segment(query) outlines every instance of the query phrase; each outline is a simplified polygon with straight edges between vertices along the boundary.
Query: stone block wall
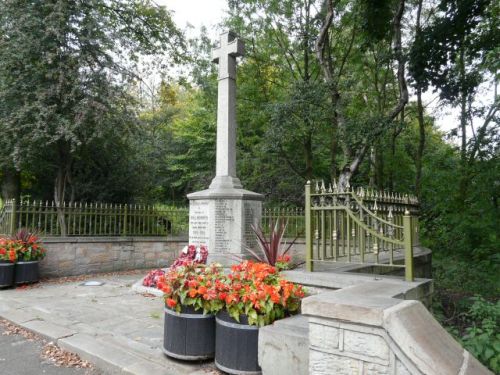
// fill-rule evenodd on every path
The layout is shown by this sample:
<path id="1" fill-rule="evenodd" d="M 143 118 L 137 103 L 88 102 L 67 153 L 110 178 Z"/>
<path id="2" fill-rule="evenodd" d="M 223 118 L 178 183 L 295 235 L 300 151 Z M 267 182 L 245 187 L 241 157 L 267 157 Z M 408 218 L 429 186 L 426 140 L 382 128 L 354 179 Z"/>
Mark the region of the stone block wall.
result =
<path id="1" fill-rule="evenodd" d="M 384 330 L 351 324 L 333 320 L 310 318 L 309 323 L 310 332 L 309 336 L 310 342 L 310 374 L 349 374 L 410 375 L 409 371 L 390 348 L 384 336 Z"/>
<path id="2" fill-rule="evenodd" d="M 41 277 L 50 277 L 71 276 L 91 273 L 119 271 L 142 268 L 162 268 L 169 265 L 187 243 L 185 239 L 124 237 L 71 237 L 67 238 L 46 238 L 42 240 L 47 250 L 47 256 L 40 263 Z"/>
<path id="3" fill-rule="evenodd" d="M 493 374 L 467 351 L 463 349 L 433 317 L 421 302 L 394 298 L 394 286 L 386 282 L 372 282 L 358 285 L 334 292 L 328 292 L 306 298 L 302 305 L 302 311 L 309 319 L 309 374 L 320 375 L 334 374 L 343 375 L 491 375 Z"/>

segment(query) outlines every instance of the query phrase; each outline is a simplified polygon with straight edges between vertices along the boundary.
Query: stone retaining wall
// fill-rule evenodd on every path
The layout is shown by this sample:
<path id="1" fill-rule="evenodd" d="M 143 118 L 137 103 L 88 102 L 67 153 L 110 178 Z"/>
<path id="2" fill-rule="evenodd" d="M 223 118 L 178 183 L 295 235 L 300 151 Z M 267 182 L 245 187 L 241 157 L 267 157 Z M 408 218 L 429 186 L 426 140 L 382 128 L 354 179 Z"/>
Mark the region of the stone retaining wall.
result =
<path id="1" fill-rule="evenodd" d="M 336 291 L 324 293 L 304 299 L 301 310 L 309 319 L 309 374 L 320 375 L 341 374 L 418 375 L 491 375 L 493 374 L 455 341 L 420 302 L 393 298 L 398 292 L 394 284 L 383 281 L 373 281 Z"/>
<path id="2" fill-rule="evenodd" d="M 158 268 L 168 266 L 177 256 L 181 250 L 188 243 L 186 238 L 166 238 L 112 237 L 73 237 L 59 238 L 46 238 L 42 240 L 47 250 L 47 256 L 40 264 L 41 277 L 50 277 L 71 276 L 92 273 L 120 271 L 141 268 Z"/>

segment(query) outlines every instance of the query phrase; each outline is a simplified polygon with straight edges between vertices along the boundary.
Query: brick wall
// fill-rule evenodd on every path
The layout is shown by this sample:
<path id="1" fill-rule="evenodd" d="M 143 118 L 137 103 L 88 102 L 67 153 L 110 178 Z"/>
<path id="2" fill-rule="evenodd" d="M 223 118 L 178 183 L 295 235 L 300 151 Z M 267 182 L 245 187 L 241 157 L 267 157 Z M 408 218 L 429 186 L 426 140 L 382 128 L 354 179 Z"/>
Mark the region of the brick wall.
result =
<path id="1" fill-rule="evenodd" d="M 68 238 L 47 238 L 42 240 L 47 250 L 47 256 L 40 263 L 41 277 L 71 276 L 91 273 L 119 271 L 142 268 L 158 268 L 168 266 L 177 256 L 182 249 L 187 244 L 187 240 L 183 238 L 149 238 L 127 237 L 120 238 L 114 237 L 105 238 L 101 237 L 72 237 Z"/>

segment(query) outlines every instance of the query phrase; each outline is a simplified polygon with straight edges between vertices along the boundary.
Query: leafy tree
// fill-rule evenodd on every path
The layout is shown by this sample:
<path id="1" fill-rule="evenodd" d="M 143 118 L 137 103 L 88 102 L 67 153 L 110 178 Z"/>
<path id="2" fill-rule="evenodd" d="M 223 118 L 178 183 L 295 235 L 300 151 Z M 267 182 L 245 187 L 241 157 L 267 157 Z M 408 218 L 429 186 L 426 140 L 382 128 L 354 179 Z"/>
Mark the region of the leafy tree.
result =
<path id="1" fill-rule="evenodd" d="M 473 165 L 477 158 L 477 154 L 484 146 L 492 141 L 491 135 L 499 128 L 496 116 L 499 106 L 496 86 L 498 78 L 498 47 L 499 43 L 498 24 L 499 5 L 488 0 L 441 0 L 429 24 L 420 30 L 412 46 L 410 70 L 419 90 L 425 90 L 431 85 L 439 92 L 442 100 L 460 108 L 460 123 L 459 127 L 461 139 L 460 153 L 461 157 L 461 178 L 457 199 L 463 203 L 466 199 L 471 180 Z M 489 81 L 494 89 L 492 104 L 485 107 L 476 102 L 481 85 Z M 476 127 L 472 117 L 482 117 L 482 124 Z M 471 132 L 466 131 L 470 126 Z"/>
<path id="2" fill-rule="evenodd" d="M 53 0 L 41 2 L 31 1 L 3 0 L 0 18 L 0 116 L 2 120 L 2 144 L 8 144 L 2 159 L 5 170 L 29 165 L 43 154 L 44 162 L 54 165 L 54 199 L 59 206 L 68 196 L 67 188 L 72 184 L 75 160 L 79 150 L 113 131 L 118 133 L 126 132 L 134 117 L 126 84 L 134 77 L 133 70 L 139 56 L 168 51 L 173 62 L 181 58 L 183 43 L 182 36 L 173 23 L 168 12 L 147 0 L 135 1 L 71 1 Z"/>

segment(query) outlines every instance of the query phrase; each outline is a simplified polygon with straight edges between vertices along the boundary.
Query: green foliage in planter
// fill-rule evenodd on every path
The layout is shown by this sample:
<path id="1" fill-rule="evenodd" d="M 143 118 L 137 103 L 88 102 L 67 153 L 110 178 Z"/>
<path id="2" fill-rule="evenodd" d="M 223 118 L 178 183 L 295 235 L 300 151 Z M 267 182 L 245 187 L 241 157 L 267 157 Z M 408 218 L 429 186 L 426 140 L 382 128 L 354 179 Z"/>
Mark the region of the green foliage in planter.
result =
<path id="1" fill-rule="evenodd" d="M 40 238 L 35 234 L 26 229 L 21 229 L 13 236 L 12 240 L 17 244 L 16 248 L 18 261 L 36 261 L 41 260 L 46 256 L 46 252 L 42 245 L 41 246 Z"/>

